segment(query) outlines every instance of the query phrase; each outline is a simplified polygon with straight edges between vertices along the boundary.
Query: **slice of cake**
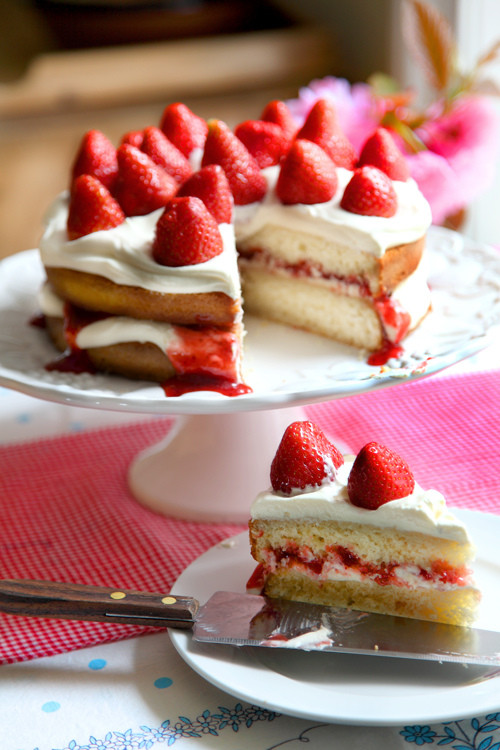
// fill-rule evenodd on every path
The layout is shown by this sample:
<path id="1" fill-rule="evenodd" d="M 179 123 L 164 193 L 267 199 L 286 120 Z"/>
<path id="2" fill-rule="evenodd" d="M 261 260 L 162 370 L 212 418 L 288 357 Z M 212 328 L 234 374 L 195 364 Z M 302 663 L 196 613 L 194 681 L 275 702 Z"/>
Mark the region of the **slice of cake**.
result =
<path id="1" fill-rule="evenodd" d="M 258 565 L 247 586 L 249 591 L 269 596 L 462 625 L 472 622 L 480 596 L 474 585 L 470 565 L 475 551 L 464 525 L 448 510 L 443 496 L 437 490 L 423 490 L 416 482 L 406 462 L 391 450 L 376 443 L 368 443 L 356 457 L 343 457 L 312 422 L 297 422 L 287 427 L 271 467 L 271 488 L 258 496 L 252 505 L 249 525 L 251 552 Z"/>
<path id="2" fill-rule="evenodd" d="M 117 169 L 110 190 L 93 174 L 73 174 L 71 189 L 59 197 L 48 214 L 40 251 L 48 280 L 39 299 L 51 339 L 66 356 L 47 366 L 52 369 L 99 370 L 163 383 L 169 395 L 197 389 L 217 390 L 229 396 L 249 392 L 242 380 L 242 343 L 243 337 L 241 293 L 232 219 L 232 195 L 221 167 L 210 167 L 184 179 L 182 195 L 176 182 L 147 155 L 128 142 L 117 150 Z M 96 171 L 89 157 L 83 166 L 81 152 L 75 164 Z M 81 151 L 94 153 L 85 138 Z"/>

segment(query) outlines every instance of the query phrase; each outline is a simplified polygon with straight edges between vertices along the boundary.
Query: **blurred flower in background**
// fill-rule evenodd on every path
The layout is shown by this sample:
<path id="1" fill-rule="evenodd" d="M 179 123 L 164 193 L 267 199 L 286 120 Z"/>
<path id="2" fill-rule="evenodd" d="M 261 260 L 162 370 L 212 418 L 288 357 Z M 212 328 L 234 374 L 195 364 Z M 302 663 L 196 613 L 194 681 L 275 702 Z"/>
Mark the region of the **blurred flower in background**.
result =
<path id="1" fill-rule="evenodd" d="M 498 87 L 484 76 L 484 68 L 500 56 L 500 39 L 482 55 L 471 70 L 465 72 L 460 69 L 455 41 L 448 21 L 436 8 L 420 0 L 405 0 L 402 31 L 409 51 L 422 69 L 433 95 L 431 102 L 421 106 L 416 105 L 417 91 L 401 90 L 397 81 L 382 73 L 375 74 L 365 83 L 350 84 L 347 80 L 330 77 L 313 81 L 299 92 L 299 97 L 287 102 L 296 120 L 301 123 L 316 99 L 329 97 L 335 105 L 340 125 L 358 151 L 368 136 L 380 125 L 390 128 L 406 154 L 412 175 L 430 204 L 434 223 L 457 227 L 467 206 L 489 187 L 494 179 L 500 139 L 500 119 L 490 98 L 500 95 Z"/>

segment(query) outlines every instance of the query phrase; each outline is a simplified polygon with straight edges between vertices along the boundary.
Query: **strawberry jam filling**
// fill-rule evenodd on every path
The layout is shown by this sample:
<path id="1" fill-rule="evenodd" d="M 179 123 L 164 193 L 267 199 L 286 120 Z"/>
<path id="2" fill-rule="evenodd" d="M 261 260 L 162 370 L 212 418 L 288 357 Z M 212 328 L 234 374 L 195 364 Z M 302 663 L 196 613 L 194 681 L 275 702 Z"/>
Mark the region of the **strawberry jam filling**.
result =
<path id="1" fill-rule="evenodd" d="M 383 366 L 389 359 L 401 356 L 403 350 L 398 345 L 408 332 L 411 324 L 411 318 L 409 314 L 398 301 L 388 294 L 383 294 L 373 297 L 367 280 L 357 275 L 342 276 L 325 270 L 320 264 L 304 261 L 294 264 L 272 257 L 264 249 L 256 248 L 251 250 L 239 251 L 241 256 L 247 260 L 251 260 L 261 264 L 272 270 L 284 272 L 294 277 L 325 281 L 343 287 L 347 296 L 358 295 L 362 298 L 371 298 L 383 332 L 384 342 L 381 348 L 370 356 L 367 363 L 377 366 Z"/>
<path id="2" fill-rule="evenodd" d="M 393 561 L 377 563 L 363 559 L 347 547 L 339 545 L 328 545 L 323 556 L 318 556 L 306 545 L 298 545 L 292 542 L 285 547 L 269 549 L 267 555 L 267 572 L 273 572 L 281 568 L 292 568 L 303 572 L 307 576 L 320 580 L 334 580 L 339 576 L 356 580 L 364 579 L 372 581 L 381 586 L 389 585 L 407 587 L 431 585 L 438 587 L 459 587 L 469 585 L 469 571 L 466 566 L 454 567 L 442 560 L 431 561 L 428 567 Z M 259 570 L 254 573 L 256 584 L 260 582 L 265 570 Z"/>
<path id="3" fill-rule="evenodd" d="M 173 340 L 167 348 L 166 353 L 177 374 L 162 385 L 167 396 L 178 396 L 190 392 L 204 390 L 215 391 L 227 396 L 235 396 L 251 392 L 251 388 L 240 382 L 238 376 L 238 339 L 233 331 L 213 328 L 172 326 L 175 334 Z M 64 334 L 67 345 L 66 351 L 53 361 L 46 365 L 47 371 L 54 371 L 95 374 L 97 371 L 86 352 L 77 345 L 78 334 L 87 326 L 112 316 L 103 313 L 91 312 L 66 303 L 64 310 Z"/>

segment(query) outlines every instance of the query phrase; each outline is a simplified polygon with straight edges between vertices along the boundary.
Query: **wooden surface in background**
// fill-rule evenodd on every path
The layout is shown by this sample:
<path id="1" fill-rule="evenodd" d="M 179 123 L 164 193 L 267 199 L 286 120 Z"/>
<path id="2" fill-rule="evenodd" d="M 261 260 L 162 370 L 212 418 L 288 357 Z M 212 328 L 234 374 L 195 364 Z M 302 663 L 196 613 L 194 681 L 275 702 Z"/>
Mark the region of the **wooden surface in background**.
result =
<path id="1" fill-rule="evenodd" d="M 318 30 L 294 28 L 282 30 L 116 49 L 52 53 L 38 57 L 21 80 L 0 84 L 0 258 L 36 246 L 41 233 L 44 213 L 58 192 L 67 187 L 70 166 L 83 133 L 92 128 L 101 129 L 115 144 L 126 131 L 158 124 L 163 108 L 171 101 L 182 100 L 203 118 L 218 117 L 232 126 L 247 118 L 256 118 L 269 99 L 293 97 L 310 79 L 332 72 L 332 54 L 325 36 Z"/>

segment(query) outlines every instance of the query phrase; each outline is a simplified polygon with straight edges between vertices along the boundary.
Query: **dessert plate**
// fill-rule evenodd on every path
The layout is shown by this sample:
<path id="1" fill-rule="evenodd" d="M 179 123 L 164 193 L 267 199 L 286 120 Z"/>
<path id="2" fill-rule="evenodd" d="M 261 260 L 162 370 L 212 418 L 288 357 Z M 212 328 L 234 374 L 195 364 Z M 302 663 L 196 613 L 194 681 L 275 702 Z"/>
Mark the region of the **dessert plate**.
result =
<path id="1" fill-rule="evenodd" d="M 432 227 L 429 233 L 428 246 L 429 279 L 433 294 L 433 309 L 418 329 L 405 342 L 405 353 L 401 359 L 389 361 L 385 367 L 371 367 L 358 351 L 317 336 L 252 318 L 246 317 L 245 376 L 254 393 L 230 398 L 206 391 L 167 398 L 159 386 L 111 376 L 47 372 L 43 367 L 54 358 L 54 350 L 41 331 L 27 324 L 38 311 L 36 297 L 44 276 L 37 250 L 28 251 L 9 257 L 0 263 L 0 383 L 30 395 L 73 405 L 142 413 L 167 414 L 223 414 L 301 405 L 347 396 L 432 374 L 481 350 L 494 340 L 500 328 L 500 255 L 495 248 L 476 244 L 449 230 Z"/>
<path id="2" fill-rule="evenodd" d="M 500 670 L 452 664 L 411 661 L 411 666 L 404 660 L 385 657 L 362 656 L 254 648 L 207 645 L 194 642 L 189 632 L 170 630 L 170 637 L 176 649 L 188 665 L 213 685 L 246 702 L 296 717 L 335 723 L 384 726 L 449 721 L 498 711 L 498 697 L 500 693 Z M 250 554 L 247 533 L 243 533 L 212 548 L 193 563 L 182 573 L 173 588 L 173 593 L 180 595 L 190 592 L 203 602 L 218 589 L 242 591 L 254 567 Z M 478 547 L 476 574 L 483 598 L 477 626 L 499 630 L 497 588 L 500 572 L 500 552 L 498 545 L 500 517 L 477 512 L 453 509 L 463 519 Z"/>

